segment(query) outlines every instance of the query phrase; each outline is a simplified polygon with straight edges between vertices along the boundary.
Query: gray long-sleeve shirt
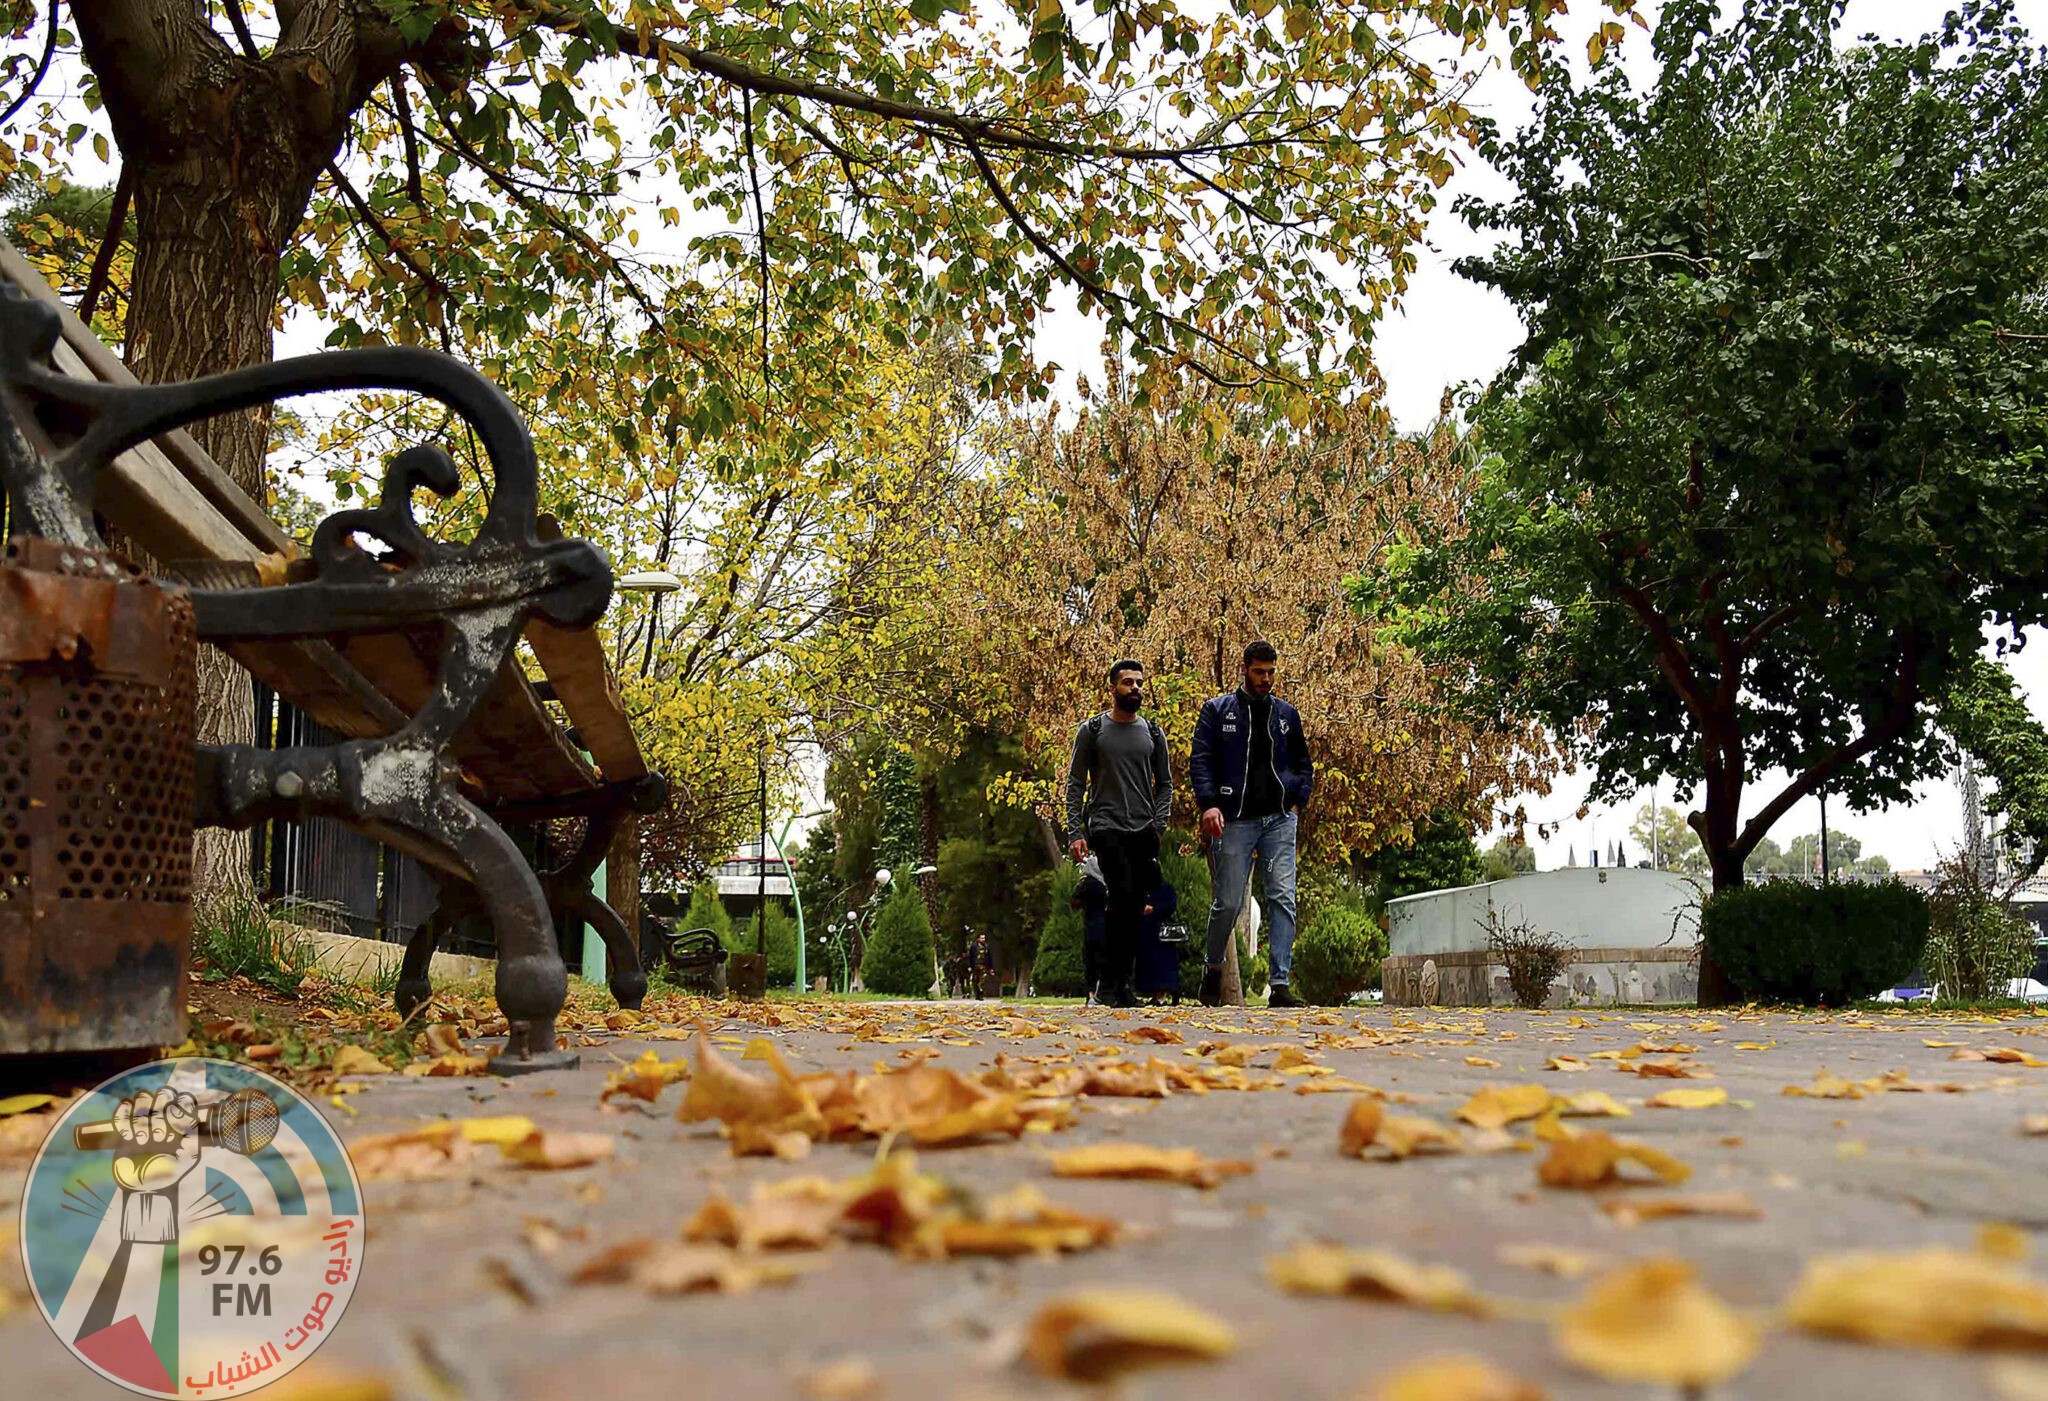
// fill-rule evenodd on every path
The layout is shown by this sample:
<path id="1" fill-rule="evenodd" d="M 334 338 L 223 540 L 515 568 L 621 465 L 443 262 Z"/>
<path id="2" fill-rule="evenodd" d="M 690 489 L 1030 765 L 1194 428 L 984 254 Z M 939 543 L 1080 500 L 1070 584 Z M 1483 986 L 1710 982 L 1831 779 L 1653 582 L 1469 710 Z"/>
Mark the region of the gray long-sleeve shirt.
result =
<path id="1" fill-rule="evenodd" d="M 1151 828 L 1163 832 L 1171 816 L 1172 784 L 1167 744 L 1155 741 L 1153 724 L 1142 717 L 1129 723 L 1120 722 L 1111 711 L 1082 724 L 1076 734 L 1067 781 L 1067 829 L 1070 840 L 1091 831 L 1141 832 Z"/>

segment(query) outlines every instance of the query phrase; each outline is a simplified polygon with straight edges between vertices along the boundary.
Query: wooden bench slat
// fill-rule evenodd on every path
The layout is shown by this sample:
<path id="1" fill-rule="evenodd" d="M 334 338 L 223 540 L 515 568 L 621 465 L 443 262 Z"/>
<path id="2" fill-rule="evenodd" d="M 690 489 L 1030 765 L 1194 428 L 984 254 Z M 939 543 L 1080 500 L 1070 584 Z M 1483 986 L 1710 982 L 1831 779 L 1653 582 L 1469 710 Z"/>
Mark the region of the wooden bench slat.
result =
<path id="1" fill-rule="evenodd" d="M 595 629 L 564 630 L 536 618 L 527 625 L 526 639 L 606 782 L 624 783 L 647 774 L 647 766 Z"/>
<path id="2" fill-rule="evenodd" d="M 535 621 L 527 637 L 598 768 L 570 744 L 514 658 L 509 661 L 454 744 L 455 757 L 493 803 L 535 802 L 599 787 L 599 769 L 608 783 L 629 781 L 647 770 L 595 631 L 569 632 Z M 178 429 L 121 455 L 102 478 L 98 506 L 109 523 L 158 560 L 252 561 L 271 553 L 297 557 L 302 551 L 186 432 Z M 337 645 L 318 640 L 237 643 L 226 649 L 242 666 L 330 730 L 355 739 L 389 734 L 401 726 L 432 694 L 439 640 L 391 634 L 350 637 Z M 59 311 L 63 333 L 52 357 L 61 372 L 77 378 L 124 385 L 138 382 L 124 364 L 76 317 L 20 253 L 0 238 L 0 275 Z M 543 535 L 560 538 L 559 526 L 544 517 Z"/>
<path id="3" fill-rule="evenodd" d="M 173 430 L 119 458 L 108 474 L 119 482 L 112 503 L 102 487 L 102 514 L 159 558 L 240 558 L 272 553 L 297 555 L 300 549 L 257 502 L 238 486 L 184 430 Z M 59 312 L 62 338 L 53 357 L 65 374 L 106 383 L 132 385 L 139 381 L 53 291 L 29 261 L 4 238 L 0 238 L 0 275 Z M 247 554 L 219 552 L 233 548 L 221 539 L 212 550 L 188 548 L 173 539 L 167 549 L 147 542 L 149 533 L 224 532 L 247 547 Z M 123 525 L 103 508 L 110 503 L 133 509 L 138 529 Z M 191 510 L 195 499 L 211 509 Z M 125 491 L 133 494 L 133 501 L 120 501 Z"/>
<path id="4" fill-rule="evenodd" d="M 528 802 L 596 787 L 596 776 L 569 745 L 522 673 L 509 664 L 498 676 L 452 744 L 454 756 L 495 802 Z M 429 631 L 416 636 L 394 633 L 356 636 L 342 641 L 342 654 L 408 715 L 416 713 L 432 693 L 440 640 Z"/>
<path id="5" fill-rule="evenodd" d="M 570 744 L 561 726 L 549 717 L 535 689 L 518 666 L 516 656 L 498 676 L 454 745 L 466 768 L 485 784 L 495 801 L 512 802 L 566 796 L 598 787 L 599 779 L 587 760 Z"/>

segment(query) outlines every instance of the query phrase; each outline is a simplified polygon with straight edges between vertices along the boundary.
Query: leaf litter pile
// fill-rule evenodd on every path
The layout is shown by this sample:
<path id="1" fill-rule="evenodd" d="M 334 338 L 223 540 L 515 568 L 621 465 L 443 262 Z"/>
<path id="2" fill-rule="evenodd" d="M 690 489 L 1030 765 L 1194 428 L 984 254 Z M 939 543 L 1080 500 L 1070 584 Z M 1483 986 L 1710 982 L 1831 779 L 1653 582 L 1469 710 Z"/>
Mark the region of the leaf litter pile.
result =
<path id="1" fill-rule="evenodd" d="M 677 1041 L 676 1053 L 609 1054 L 596 1112 L 629 1125 L 672 1119 L 734 1164 L 678 1224 L 607 1239 L 530 1216 L 521 1235 L 534 1263 L 561 1286 L 667 1299 L 790 1287 L 863 1251 L 935 1268 L 973 1259 L 1043 1261 L 998 1337 L 1002 1363 L 1081 1382 L 1256 1353 L 1260 1331 L 1241 1313 L 1182 1295 L 1187 1278 L 1105 1285 L 1085 1261 L 1160 1235 L 1103 1207 L 1104 1193 L 1182 1191 L 1259 1217 L 1261 1161 L 1281 1158 L 1348 1203 L 1371 1203 L 1381 1190 L 1426 1197 L 1447 1173 L 1485 1172 L 1528 1217 L 1521 1236 L 1492 1246 L 1503 1289 L 1445 1261 L 1414 1258 L 1361 1230 L 1302 1227 L 1244 1262 L 1229 1289 L 1258 1288 L 1286 1307 L 1414 1309 L 1457 1320 L 1466 1350 L 1448 1355 L 1376 1355 L 1362 1397 L 1519 1401 L 1566 1393 L 1569 1374 L 1707 1394 L 1800 1334 L 1864 1345 L 1998 1355 L 1986 1377 L 1998 1395 L 2048 1396 L 2048 1370 L 2012 1354 L 2048 1351 L 2048 1286 L 2027 1267 L 2028 1232 L 1991 1226 L 1972 1241 L 1816 1255 L 1767 1296 L 1736 1276 L 1734 1302 L 1670 1246 L 1673 1221 L 1751 1223 L 1772 1218 L 1769 1190 L 1798 1183 L 1769 1163 L 1736 1172 L 1761 1100 L 1804 1114 L 1841 1161 L 1866 1153 L 1855 1116 L 1896 1096 L 2010 1095 L 2012 1136 L 2048 1143 L 2048 1060 L 2017 1042 L 2048 1031 L 2036 1018 L 1727 1013 L 1728 1026 L 1697 1013 L 1491 1013 L 1481 1010 L 1119 1013 L 995 1005 L 736 1003 L 670 997 L 637 1013 L 572 1002 L 563 1023 L 570 1046 Z M 503 1028 L 487 998 L 442 995 L 415 1024 L 377 1008 L 312 1008 L 290 1042 L 253 1023 L 213 1020 L 177 1051 L 249 1059 L 323 1097 L 344 1123 L 380 1084 L 429 1079 L 488 1080 L 489 1036 Z M 349 1141 L 360 1176 L 389 1190 L 465 1191 L 531 1174 L 567 1174 L 585 1201 L 622 1152 L 619 1135 L 551 1125 L 533 1113 L 434 1119 Z M 1170 1120 L 1184 1126 L 1248 1093 L 1271 1095 L 1303 1129 L 1290 1149 L 1208 1131 L 1213 1153 L 1143 1132 L 1161 1101 L 1206 1100 Z M 66 1097 L 31 1093 L 0 1097 L 0 1169 L 19 1174 Z M 1827 1039 L 1833 1029 L 1899 1034 L 1923 1072 L 1866 1068 Z M 814 1372 L 810 1394 L 881 1395 L 884 1372 L 857 1355 Z M 994 1190 L 976 1185 L 977 1148 L 1021 1151 L 1028 1178 Z M 1818 1051 L 1801 1070 L 1767 1084 L 1744 1063 L 1791 1043 Z M 793 1068 L 797 1047 L 882 1054 L 867 1070 Z M 24 1311 L 19 1287 L 0 1282 L 0 1320 Z M 792 1176 L 747 1177 L 749 1161 Z"/>

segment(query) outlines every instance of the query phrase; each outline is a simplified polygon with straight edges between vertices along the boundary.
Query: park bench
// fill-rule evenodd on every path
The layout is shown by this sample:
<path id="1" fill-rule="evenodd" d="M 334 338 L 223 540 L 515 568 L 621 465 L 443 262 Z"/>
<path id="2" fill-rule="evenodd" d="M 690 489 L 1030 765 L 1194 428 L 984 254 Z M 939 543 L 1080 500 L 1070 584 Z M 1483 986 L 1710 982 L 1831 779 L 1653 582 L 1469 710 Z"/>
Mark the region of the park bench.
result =
<path id="1" fill-rule="evenodd" d="M 498 947 L 496 991 L 510 1034 L 490 1068 L 502 1074 L 575 1065 L 553 1029 L 567 989 L 556 921 L 588 921 L 607 947 L 610 987 L 622 1006 L 638 1007 L 646 989 L 634 933 L 591 884 L 621 821 L 664 804 L 665 783 L 646 766 L 593 626 L 610 602 L 613 575 L 603 553 L 536 512 L 537 465 L 523 421 L 497 388 L 456 360 L 408 347 L 322 353 L 180 384 L 141 386 L 4 241 L 0 241 L 0 476 L 7 488 L 8 557 L 0 583 L 0 1053 L 96 1050 L 183 1040 L 191 828 L 328 817 L 444 871 L 439 906 L 408 942 L 396 998 L 405 1014 L 427 1000 L 429 960 L 442 933 L 463 919 L 487 919 Z M 182 429 L 201 418 L 309 392 L 369 388 L 409 390 L 438 399 L 469 422 L 492 468 L 492 496 L 474 537 L 459 545 L 428 538 L 411 513 L 417 488 L 452 496 L 461 480 L 446 452 L 425 444 L 394 457 L 375 506 L 335 512 L 303 551 Z M 275 749 L 190 744 L 194 642 L 214 644 L 341 741 Z M 586 819 L 582 843 L 559 867 L 532 870 L 501 824 L 567 817 Z M 152 563 L 153 575 L 105 551 L 100 521 Z M 545 681 L 536 687 L 516 653 L 523 636 Z"/>

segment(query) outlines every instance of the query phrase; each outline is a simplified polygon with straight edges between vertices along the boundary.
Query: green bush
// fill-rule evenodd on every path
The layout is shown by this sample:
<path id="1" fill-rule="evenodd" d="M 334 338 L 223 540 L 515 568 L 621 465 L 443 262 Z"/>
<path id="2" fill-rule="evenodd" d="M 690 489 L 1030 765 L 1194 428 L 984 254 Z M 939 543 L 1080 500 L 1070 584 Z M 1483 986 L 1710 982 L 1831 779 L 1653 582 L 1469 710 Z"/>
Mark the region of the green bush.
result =
<path id="1" fill-rule="evenodd" d="M 676 932 L 681 933 L 696 929 L 709 929 L 717 933 L 723 946 L 733 950 L 733 922 L 713 884 L 707 881 L 695 887 Z"/>
<path id="2" fill-rule="evenodd" d="M 1896 882 L 1866 883 L 1834 882 L 1817 886 L 1791 880 L 1728 888 L 1713 895 L 1703 906 L 1700 930 L 1706 951 L 1744 997 L 1760 1001 L 1799 1004 L 1839 1005 L 1874 994 L 1913 972 L 1921 962 L 1930 927 L 1928 904 L 1918 892 Z"/>
<path id="3" fill-rule="evenodd" d="M 1929 903 L 1930 931 L 1925 954 L 1927 972 L 1940 987 L 1943 1000 L 1972 1001 L 2007 997 L 2010 980 L 2026 975 L 2033 961 L 2034 932 L 2032 924 L 1984 886 L 1977 864 L 1961 854 L 1942 863 Z"/>
<path id="4" fill-rule="evenodd" d="M 1327 903 L 1298 934 L 1292 957 L 1292 990 L 1305 1001 L 1320 1005 L 1341 1005 L 1377 980 L 1379 966 L 1387 951 L 1386 933 L 1362 911 L 1344 903 Z"/>
<path id="5" fill-rule="evenodd" d="M 1050 907 L 1040 934 L 1031 974 L 1031 989 L 1035 996 L 1080 996 L 1084 993 L 1085 975 L 1083 956 L 1084 919 L 1081 911 L 1071 908 L 1071 900 L 1080 879 L 1080 871 L 1072 862 L 1063 862 L 1053 870 L 1050 885 Z"/>
<path id="6" fill-rule="evenodd" d="M 933 932 L 923 900 L 908 880 L 896 888 L 877 915 L 868 936 L 860 967 L 861 979 L 866 991 L 901 996 L 927 996 L 936 975 Z"/>
<path id="7" fill-rule="evenodd" d="M 794 916 L 783 902 L 772 899 L 767 906 L 765 936 L 767 960 L 766 984 L 770 987 L 788 987 L 793 983 L 796 972 L 796 928 Z M 728 919 L 728 927 L 721 933 L 721 941 L 729 952 L 751 954 L 756 951 L 757 935 L 755 918 L 751 915 L 737 920 Z"/>

